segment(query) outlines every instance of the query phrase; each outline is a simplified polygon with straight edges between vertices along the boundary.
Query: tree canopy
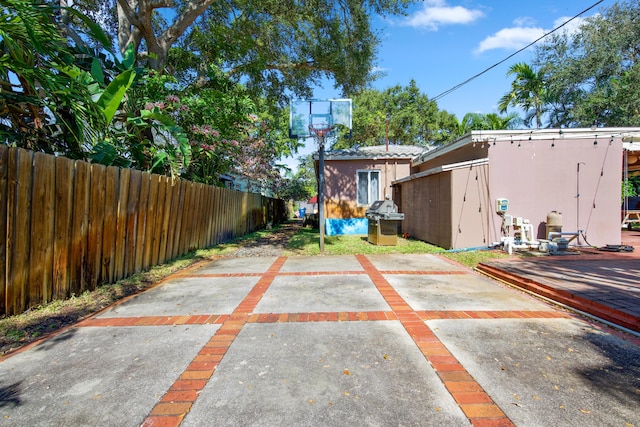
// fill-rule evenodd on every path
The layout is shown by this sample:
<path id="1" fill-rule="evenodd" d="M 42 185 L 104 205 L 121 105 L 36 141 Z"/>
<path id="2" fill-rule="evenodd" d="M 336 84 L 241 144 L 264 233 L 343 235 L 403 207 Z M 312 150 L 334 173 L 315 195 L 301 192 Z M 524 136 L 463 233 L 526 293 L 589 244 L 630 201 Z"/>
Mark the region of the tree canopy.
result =
<path id="1" fill-rule="evenodd" d="M 221 3 L 210 0 L 1 0 L 5 15 L 2 44 L 10 64 L 2 69 L 4 80 L 15 96 L 4 99 L 2 116 L 17 145 L 104 163 L 181 176 L 198 181 L 217 184 L 221 174 L 235 173 L 257 181 L 278 180 L 277 158 L 295 152 L 300 141 L 288 139 L 286 103 L 290 97 L 311 97 L 314 87 L 329 80 L 344 94 L 361 89 L 373 80 L 379 38 L 372 17 L 402 14 L 413 0 L 321 0 L 310 2 L 287 0 L 233 0 Z M 19 39 L 20 49 L 13 49 L 10 24 L 29 37 Z M 8 80 L 14 75 L 27 77 L 20 89 Z M 25 59 L 15 55 L 16 51 L 28 54 Z M 40 56 L 29 59 L 29 51 Z M 12 20 L 13 10 L 21 12 Z M 65 137 L 56 143 L 55 135 Z M 49 128 L 63 131 L 43 132 Z M 28 17 L 36 12 L 37 20 Z M 104 35 L 111 34 L 113 42 Z"/>
<path id="2" fill-rule="evenodd" d="M 209 66 L 214 65 L 224 71 L 234 82 L 243 82 L 251 92 L 282 101 L 290 93 L 300 97 L 311 97 L 313 88 L 328 77 L 343 94 L 362 88 L 372 79 L 379 40 L 376 29 L 371 24 L 373 14 L 381 16 L 404 14 L 408 5 L 415 0 L 320 0 L 303 2 L 292 0 L 235 0 L 220 2 L 209 0 L 111 0 L 107 2 L 92 0 L 76 0 L 74 6 L 104 22 L 117 37 L 118 48 L 122 52 L 132 43 L 139 62 L 157 70 L 168 69 L 201 84 L 206 78 Z M 103 3 L 112 3 L 112 8 L 105 8 Z"/>
<path id="3" fill-rule="evenodd" d="M 631 126 L 640 126 L 640 64 L 640 0 L 617 1 L 596 15 L 589 18 L 574 32 L 557 33 L 536 49 L 533 64 L 542 75 L 547 96 L 546 103 L 548 127 Z"/>
<path id="4" fill-rule="evenodd" d="M 402 145 L 439 145 L 450 139 L 450 132 L 457 127 L 457 121 L 454 115 L 438 109 L 437 104 L 420 91 L 415 81 L 411 80 L 409 85 L 404 87 L 397 85 L 381 91 L 373 89 L 367 89 L 357 92 L 353 97 L 353 125 L 352 138 L 348 139 L 343 137 L 339 138 L 332 148 L 345 148 L 356 144 L 365 146 L 384 144 L 387 137 L 391 144 Z"/>
<path id="5" fill-rule="evenodd" d="M 317 193 L 317 186 L 314 163 L 313 157 L 311 154 L 306 156 L 302 156 L 298 159 L 299 163 L 297 172 L 294 174 L 289 173 L 286 178 L 283 184 L 283 188 L 280 192 L 280 196 L 285 199 L 290 200 L 300 201 L 309 199 Z"/>

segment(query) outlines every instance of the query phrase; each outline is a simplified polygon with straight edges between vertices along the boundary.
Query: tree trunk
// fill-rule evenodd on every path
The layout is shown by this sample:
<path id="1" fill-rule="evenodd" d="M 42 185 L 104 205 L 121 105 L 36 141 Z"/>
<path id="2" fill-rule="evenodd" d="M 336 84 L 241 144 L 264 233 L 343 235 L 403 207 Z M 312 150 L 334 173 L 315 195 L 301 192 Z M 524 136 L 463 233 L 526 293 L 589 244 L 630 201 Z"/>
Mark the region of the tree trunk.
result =
<path id="1" fill-rule="evenodd" d="M 136 48 L 136 53 L 140 42 L 140 37 L 134 37 L 134 28 L 120 1 L 117 1 L 118 35 L 118 47 L 121 54 L 124 54 L 128 45 L 133 42 Z M 137 7 L 137 0 L 129 0 L 130 7 L 134 9 Z"/>
<path id="2" fill-rule="evenodd" d="M 118 28 L 118 44 L 122 54 L 130 43 L 134 43 L 138 60 L 143 57 L 147 57 L 149 68 L 159 70 L 165 67 L 168 51 L 173 44 L 207 8 L 215 0 L 193 0 L 187 1 L 174 21 L 158 38 L 153 30 L 152 19 L 155 8 L 167 8 L 175 6 L 171 0 L 146 1 L 134 0 L 117 0 Z M 142 38 L 146 43 L 148 52 L 138 52 Z"/>

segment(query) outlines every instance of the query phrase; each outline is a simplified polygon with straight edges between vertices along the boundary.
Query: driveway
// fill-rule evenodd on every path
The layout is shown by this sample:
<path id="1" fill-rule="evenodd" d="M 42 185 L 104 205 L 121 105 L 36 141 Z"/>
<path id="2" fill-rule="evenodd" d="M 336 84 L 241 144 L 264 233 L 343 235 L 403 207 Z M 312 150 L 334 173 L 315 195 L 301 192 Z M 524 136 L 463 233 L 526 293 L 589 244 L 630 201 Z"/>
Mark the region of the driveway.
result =
<path id="1" fill-rule="evenodd" d="M 224 426 L 336 426 L 341 425 L 490 426 L 640 426 L 640 348 L 638 340 L 581 318 L 434 255 L 372 255 L 350 256 L 224 258 L 206 262 L 171 277 L 151 289 L 110 308 L 49 339 L 0 361 L 0 426 Z"/>

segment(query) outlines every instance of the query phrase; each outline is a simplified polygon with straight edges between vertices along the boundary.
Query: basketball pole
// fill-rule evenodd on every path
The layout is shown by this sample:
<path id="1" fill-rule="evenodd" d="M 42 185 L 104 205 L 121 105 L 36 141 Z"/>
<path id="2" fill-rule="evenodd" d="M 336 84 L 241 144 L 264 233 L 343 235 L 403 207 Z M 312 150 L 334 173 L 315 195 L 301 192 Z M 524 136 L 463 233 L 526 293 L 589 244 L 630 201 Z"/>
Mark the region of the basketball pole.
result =
<path id="1" fill-rule="evenodd" d="M 324 139 L 326 137 L 322 133 L 318 135 L 317 134 L 319 147 L 318 154 L 319 161 L 318 182 L 318 197 L 319 231 L 319 241 L 320 253 L 324 254 L 324 239 L 325 231 L 324 208 L 324 144 L 325 146 Z"/>
<path id="2" fill-rule="evenodd" d="M 319 126 L 309 125 L 310 132 L 314 135 L 318 145 L 318 201 L 319 241 L 320 253 L 324 254 L 325 223 L 324 200 L 324 181 L 325 167 L 324 163 L 325 151 L 325 137 L 332 131 L 332 125 L 322 125 Z"/>

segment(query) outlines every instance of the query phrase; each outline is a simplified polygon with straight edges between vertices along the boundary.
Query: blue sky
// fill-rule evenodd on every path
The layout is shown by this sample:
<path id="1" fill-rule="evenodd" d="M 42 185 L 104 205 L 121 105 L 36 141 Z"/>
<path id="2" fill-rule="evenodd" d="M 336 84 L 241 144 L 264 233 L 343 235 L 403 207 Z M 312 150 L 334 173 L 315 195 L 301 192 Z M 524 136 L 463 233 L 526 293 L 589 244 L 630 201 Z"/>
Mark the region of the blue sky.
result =
<path id="1" fill-rule="evenodd" d="M 374 88 L 381 90 L 397 85 L 406 86 L 413 78 L 421 91 L 431 99 L 501 61 L 576 15 L 595 4 L 598 0 L 541 0 L 517 2 L 512 0 L 426 0 L 410 7 L 408 17 L 375 18 L 374 25 L 380 32 L 381 44 L 379 48 L 377 68 L 387 75 L 373 83 Z M 533 56 L 533 46 L 437 101 L 438 107 L 456 115 L 459 120 L 467 113 L 497 113 L 497 105 L 501 97 L 510 90 L 511 78 L 506 76 L 509 67 L 518 62 L 530 63 Z M 581 19 L 596 14 L 603 7 L 610 7 L 616 0 L 606 0 L 563 28 L 569 31 L 579 25 Z M 334 98 L 340 95 L 330 84 L 313 92 L 315 98 Z M 304 156 L 316 150 L 311 140 L 295 157 Z M 288 159 L 283 162 L 296 170 L 297 163 L 296 159 Z"/>
<path id="2" fill-rule="evenodd" d="M 422 92 L 432 98 L 498 62 L 535 40 L 558 25 L 594 4 L 598 0 L 541 0 L 522 2 L 502 0 L 427 0 L 411 7 L 409 17 L 377 18 L 374 23 L 381 33 L 381 45 L 379 50 L 377 67 L 387 75 L 374 83 L 373 87 L 381 90 L 398 84 L 405 87 L 413 78 Z M 511 79 L 505 77 L 509 66 L 517 62 L 531 62 L 533 47 L 524 51 L 465 86 L 437 101 L 439 108 L 454 114 L 460 119 L 468 112 L 490 113 L 497 112 L 496 106 L 500 97 L 509 91 Z M 339 94 L 329 85 L 314 92 L 315 97 L 335 97 Z M 591 16 L 601 8 L 611 6 L 615 0 L 606 0 L 583 16 Z M 579 20 L 573 20 L 571 24 L 576 25 Z"/>

